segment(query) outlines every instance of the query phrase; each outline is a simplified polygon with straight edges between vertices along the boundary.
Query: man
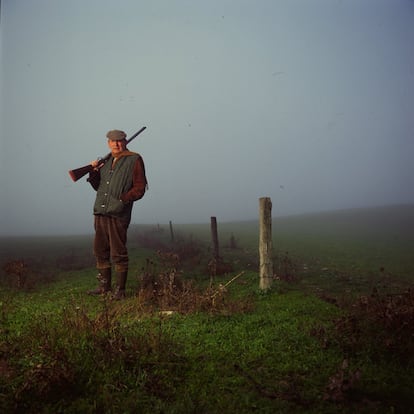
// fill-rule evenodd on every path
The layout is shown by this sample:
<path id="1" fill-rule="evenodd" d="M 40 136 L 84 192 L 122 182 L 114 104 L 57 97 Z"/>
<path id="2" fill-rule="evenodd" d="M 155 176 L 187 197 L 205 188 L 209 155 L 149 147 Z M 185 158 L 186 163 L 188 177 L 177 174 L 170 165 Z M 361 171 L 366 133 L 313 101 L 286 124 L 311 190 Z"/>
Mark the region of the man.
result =
<path id="1" fill-rule="evenodd" d="M 118 130 L 111 130 L 106 135 L 111 153 L 110 158 L 102 166 L 98 160 L 90 162 L 94 169 L 89 175 L 88 181 L 97 192 L 94 207 L 94 226 L 95 230 L 94 247 L 94 254 L 96 258 L 96 266 L 99 272 L 98 276 L 99 286 L 87 293 L 94 295 L 104 294 L 111 291 L 111 271 L 113 263 L 116 274 L 116 286 L 114 294 L 114 298 L 118 300 L 125 298 L 125 289 L 128 271 L 127 230 L 130 223 L 133 203 L 143 197 L 147 187 L 144 163 L 142 157 L 138 154 L 128 150 L 125 132 Z"/>

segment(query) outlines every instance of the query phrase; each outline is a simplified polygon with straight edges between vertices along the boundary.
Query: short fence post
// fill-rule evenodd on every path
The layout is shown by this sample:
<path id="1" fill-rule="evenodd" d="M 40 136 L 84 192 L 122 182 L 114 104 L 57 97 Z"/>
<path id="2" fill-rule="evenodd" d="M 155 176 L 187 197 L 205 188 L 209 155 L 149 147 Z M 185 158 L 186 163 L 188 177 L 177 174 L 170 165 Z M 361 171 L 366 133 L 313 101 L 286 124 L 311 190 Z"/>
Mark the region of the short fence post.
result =
<path id="1" fill-rule="evenodd" d="M 272 203 L 270 198 L 266 197 L 259 198 L 259 246 L 260 268 L 260 290 L 266 290 L 270 288 L 272 283 L 273 273 L 272 241 Z"/>
<path id="2" fill-rule="evenodd" d="M 219 244 L 218 239 L 217 222 L 216 217 L 211 217 L 211 233 L 213 245 L 213 256 L 216 261 L 218 261 L 219 257 Z"/>
<path id="3" fill-rule="evenodd" d="M 170 234 L 171 242 L 174 243 L 174 234 L 172 222 L 173 221 L 169 221 Z"/>

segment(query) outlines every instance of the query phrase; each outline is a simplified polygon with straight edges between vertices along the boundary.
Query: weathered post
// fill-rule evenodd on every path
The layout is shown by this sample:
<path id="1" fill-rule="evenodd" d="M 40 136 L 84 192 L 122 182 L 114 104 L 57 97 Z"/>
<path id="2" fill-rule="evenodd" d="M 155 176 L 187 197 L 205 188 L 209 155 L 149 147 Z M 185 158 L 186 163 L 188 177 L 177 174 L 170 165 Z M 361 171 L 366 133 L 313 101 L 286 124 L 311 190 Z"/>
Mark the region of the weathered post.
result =
<path id="1" fill-rule="evenodd" d="M 173 230 L 172 221 L 169 221 L 170 234 L 171 242 L 174 243 L 174 234 Z"/>
<path id="2" fill-rule="evenodd" d="M 211 217 L 211 233 L 213 245 L 213 257 L 217 262 L 219 258 L 219 244 L 218 240 L 217 223 L 216 217 Z"/>
<path id="3" fill-rule="evenodd" d="M 270 198 L 266 197 L 259 198 L 259 246 L 260 268 L 260 290 L 266 290 L 270 288 L 272 283 L 273 273 L 272 243 L 272 218 L 271 214 L 272 208 L 272 203 Z"/>

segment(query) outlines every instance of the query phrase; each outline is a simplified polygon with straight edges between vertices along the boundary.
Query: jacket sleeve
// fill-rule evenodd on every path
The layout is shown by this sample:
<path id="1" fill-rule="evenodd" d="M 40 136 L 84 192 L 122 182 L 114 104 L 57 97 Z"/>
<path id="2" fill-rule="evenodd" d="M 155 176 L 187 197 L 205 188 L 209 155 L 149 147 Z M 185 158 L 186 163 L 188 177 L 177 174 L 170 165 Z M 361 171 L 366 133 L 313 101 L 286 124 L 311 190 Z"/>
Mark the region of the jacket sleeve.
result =
<path id="1" fill-rule="evenodd" d="M 145 169 L 143 161 L 141 157 L 138 157 L 135 163 L 133 171 L 133 184 L 131 189 L 127 192 L 121 195 L 121 201 L 127 203 L 135 201 L 140 199 L 144 196 L 147 186 L 147 182 L 145 173 Z"/>

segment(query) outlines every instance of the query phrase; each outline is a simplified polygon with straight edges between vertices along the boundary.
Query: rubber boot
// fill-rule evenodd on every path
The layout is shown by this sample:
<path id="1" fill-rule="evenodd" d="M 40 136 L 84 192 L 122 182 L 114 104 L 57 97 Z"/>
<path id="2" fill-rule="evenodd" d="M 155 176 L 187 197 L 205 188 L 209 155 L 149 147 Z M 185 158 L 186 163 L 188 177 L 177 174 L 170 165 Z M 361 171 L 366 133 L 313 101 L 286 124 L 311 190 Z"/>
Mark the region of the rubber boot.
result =
<path id="1" fill-rule="evenodd" d="M 88 291 L 89 296 L 90 295 L 101 295 L 111 291 L 111 268 L 107 268 L 103 269 L 99 269 L 99 272 L 97 276 L 97 279 L 99 283 L 98 287 L 96 289 Z"/>
<path id="2" fill-rule="evenodd" d="M 127 277 L 127 271 L 118 271 L 116 274 L 116 285 L 115 292 L 113 296 L 114 301 L 115 300 L 120 300 L 124 299 L 126 295 L 125 292 L 126 283 Z"/>

